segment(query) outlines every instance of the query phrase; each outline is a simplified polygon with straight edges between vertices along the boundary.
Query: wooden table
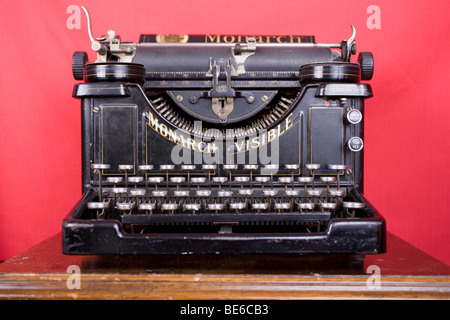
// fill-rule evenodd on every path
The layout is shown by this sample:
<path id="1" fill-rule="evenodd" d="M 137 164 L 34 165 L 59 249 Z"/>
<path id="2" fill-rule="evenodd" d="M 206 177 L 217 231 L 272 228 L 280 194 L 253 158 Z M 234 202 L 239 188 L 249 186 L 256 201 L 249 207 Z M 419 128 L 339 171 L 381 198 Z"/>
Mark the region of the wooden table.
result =
<path id="1" fill-rule="evenodd" d="M 348 255 L 193 255 L 93 256 L 62 255 L 61 250 L 61 234 L 57 234 L 7 261 L 0 263 L 0 298 L 9 299 L 171 299 L 179 300 L 228 299 L 242 300 L 247 299 L 374 299 L 450 299 L 450 267 L 388 232 L 388 250 L 387 254 L 362 256 Z M 73 270 L 81 272 L 72 274 Z"/>

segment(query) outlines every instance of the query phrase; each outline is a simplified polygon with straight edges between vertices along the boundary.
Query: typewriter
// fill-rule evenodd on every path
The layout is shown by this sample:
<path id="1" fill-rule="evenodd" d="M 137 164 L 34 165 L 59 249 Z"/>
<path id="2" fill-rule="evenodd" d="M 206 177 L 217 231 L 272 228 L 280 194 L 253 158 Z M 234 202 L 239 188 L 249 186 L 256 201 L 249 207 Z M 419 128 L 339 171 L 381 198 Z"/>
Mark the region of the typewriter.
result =
<path id="1" fill-rule="evenodd" d="M 354 26 L 350 38 L 337 43 L 317 43 L 314 36 L 172 35 L 142 34 L 138 43 L 125 42 L 111 30 L 102 38 L 94 38 L 91 33 L 89 14 L 83 6 L 87 16 L 91 46 L 96 53 L 96 62 L 89 62 L 86 52 L 75 52 L 72 61 L 74 79 L 82 81 L 74 85 L 73 96 L 81 101 L 83 197 L 63 221 L 63 253 L 68 254 L 172 254 L 335 253 L 372 254 L 385 252 L 385 220 L 364 196 L 363 156 L 364 152 L 364 99 L 372 97 L 371 85 L 360 82 L 372 79 L 374 62 L 371 52 L 360 52 L 356 62 L 349 62 L 356 53 Z"/>

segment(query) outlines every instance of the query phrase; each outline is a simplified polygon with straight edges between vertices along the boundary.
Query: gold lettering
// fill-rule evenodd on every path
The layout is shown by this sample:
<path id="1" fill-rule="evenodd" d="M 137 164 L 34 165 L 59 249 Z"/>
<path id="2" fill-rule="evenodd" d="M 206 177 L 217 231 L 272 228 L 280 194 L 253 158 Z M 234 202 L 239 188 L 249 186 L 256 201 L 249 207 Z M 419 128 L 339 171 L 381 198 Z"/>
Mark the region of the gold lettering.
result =
<path id="1" fill-rule="evenodd" d="M 264 43 L 263 37 L 261 36 L 257 36 L 256 38 L 256 42 L 259 43 Z"/>
<path id="2" fill-rule="evenodd" d="M 152 113 L 151 112 L 147 113 L 149 114 L 149 120 L 148 125 L 150 125 L 153 129 L 157 130 L 158 124 L 158 119 L 154 118 Z"/>
<path id="3" fill-rule="evenodd" d="M 194 151 L 197 149 L 195 149 L 195 145 L 196 141 L 193 139 L 187 139 L 187 148 L 189 148 Z"/>
<path id="4" fill-rule="evenodd" d="M 279 124 L 277 128 L 278 128 L 278 134 L 277 132 L 278 136 L 280 136 L 285 132 L 284 129 L 281 129 L 281 124 Z"/>
<path id="5" fill-rule="evenodd" d="M 167 137 L 168 133 L 168 131 L 166 125 L 165 125 L 161 123 L 159 128 L 159 132 L 162 136 Z"/>
<path id="6" fill-rule="evenodd" d="M 242 141 L 239 147 L 237 142 L 235 142 L 235 147 L 237 148 L 238 152 L 241 152 L 244 144 L 244 141 Z"/>
<path id="7" fill-rule="evenodd" d="M 178 144 L 179 140 L 178 142 L 178 136 L 177 138 L 176 132 L 174 132 L 170 129 L 168 129 L 169 140 L 177 144 Z"/>
<path id="8" fill-rule="evenodd" d="M 288 131 L 292 126 L 293 125 L 291 120 L 289 119 L 292 117 L 292 113 L 286 118 L 285 123 L 286 123 L 285 126 L 285 130 Z"/>
<path id="9" fill-rule="evenodd" d="M 205 42 L 214 42 L 214 41 L 218 43 L 220 43 L 220 36 L 218 35 L 206 35 L 205 38 Z"/>
<path id="10" fill-rule="evenodd" d="M 261 144 L 262 146 L 266 145 L 266 140 L 267 136 L 265 132 L 262 136 L 262 143 Z"/>
<path id="11" fill-rule="evenodd" d="M 198 143 L 198 150 L 202 152 L 204 152 L 205 148 L 206 150 L 206 143 L 202 141 Z M 202 149 L 201 145 L 204 145 L 205 147 L 203 148 Z"/>
<path id="12" fill-rule="evenodd" d="M 207 145 L 206 152 L 209 153 L 215 153 L 216 147 L 215 143 L 208 143 Z"/>
<path id="13" fill-rule="evenodd" d="M 276 137 L 276 131 L 275 129 L 271 129 L 268 133 L 268 143 L 272 142 Z"/>
<path id="14" fill-rule="evenodd" d="M 233 36 L 223 36 L 223 39 L 225 43 L 234 43 L 235 39 L 235 37 Z M 231 39 L 228 39 L 229 38 Z"/>
<path id="15" fill-rule="evenodd" d="M 180 135 L 180 139 L 181 145 L 185 148 L 186 148 L 185 139 L 183 135 Z"/>
<path id="16" fill-rule="evenodd" d="M 287 41 L 285 36 L 279 36 L 276 38 L 278 43 L 286 43 Z"/>
<path id="17" fill-rule="evenodd" d="M 253 145 L 252 145 L 252 149 L 259 148 L 260 144 L 259 137 L 257 137 L 257 136 L 253 138 L 252 140 L 252 144 L 255 144 Z"/>

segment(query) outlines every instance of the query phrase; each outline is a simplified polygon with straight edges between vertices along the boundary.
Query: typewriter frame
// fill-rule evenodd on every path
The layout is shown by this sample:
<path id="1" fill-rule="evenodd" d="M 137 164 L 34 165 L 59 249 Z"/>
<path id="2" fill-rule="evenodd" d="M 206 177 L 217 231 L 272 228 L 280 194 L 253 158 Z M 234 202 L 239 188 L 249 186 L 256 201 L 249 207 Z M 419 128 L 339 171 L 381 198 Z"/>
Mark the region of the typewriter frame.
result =
<path id="1" fill-rule="evenodd" d="M 236 81 L 231 87 L 231 66 L 226 64 L 219 67 L 212 63 L 208 77 L 214 78 L 206 94 L 193 85 L 182 87 L 186 79 L 178 78 L 168 84 L 163 79 L 149 79 L 140 66 L 129 61 L 122 63 L 104 61 L 104 47 L 119 48 L 114 35 L 110 35 L 109 43 L 91 39 L 99 58 L 97 64 L 88 64 L 85 56 L 78 57 L 82 66 L 73 72 L 86 81 L 75 85 L 73 96 L 81 100 L 82 138 L 82 174 L 83 196 L 63 221 L 63 254 L 208 254 L 212 253 L 235 254 L 268 253 L 343 253 L 366 254 L 382 253 L 386 251 L 385 220 L 363 195 L 363 154 L 360 150 L 364 137 L 363 122 L 361 118 L 353 122 L 345 115 L 353 109 L 364 119 L 364 99 L 372 97 L 371 86 L 358 81 L 367 77 L 365 62 L 350 63 L 354 37 L 337 45 L 342 51 L 341 61 L 315 62 L 303 65 L 292 74 L 296 79 L 287 79 L 295 88 L 279 87 L 279 83 L 272 78 L 269 86 L 266 77 L 275 76 L 275 72 L 267 72 L 259 85 L 237 95 Z M 269 130 L 277 128 L 280 147 L 292 152 L 280 154 L 278 175 L 295 177 L 314 175 L 305 165 L 328 156 L 348 165 L 348 171 L 335 171 L 345 193 L 344 200 L 364 204 L 364 208 L 352 215 L 324 210 L 315 210 L 305 213 L 296 210 L 293 197 L 290 212 L 270 210 L 266 212 L 242 211 L 220 213 L 206 208 L 206 202 L 199 201 L 203 206 L 201 212 L 190 213 L 185 211 L 143 214 L 118 214 L 115 208 L 108 207 L 109 215 L 104 217 L 87 207 L 89 203 L 105 196 L 112 202 L 113 185 L 97 180 L 106 175 L 125 175 L 114 167 L 107 170 L 92 170 L 92 164 L 112 162 L 116 165 L 125 161 L 132 164 L 132 169 L 124 176 L 144 176 L 138 169 L 141 164 L 166 164 L 169 160 L 160 150 L 168 152 L 176 145 L 167 135 L 170 131 L 181 130 L 163 116 L 155 102 L 163 93 L 175 109 L 181 100 L 194 96 L 211 100 L 213 111 L 217 96 L 233 97 L 236 109 L 251 95 L 264 102 L 268 99 L 261 92 L 295 92 L 284 113 L 267 126 Z M 237 175 L 248 175 L 257 188 L 250 201 L 255 197 L 265 201 L 261 189 L 264 185 L 253 182 L 253 177 L 268 174 L 259 171 L 245 170 L 240 167 Z M 176 202 L 174 192 L 178 187 L 168 181 L 169 173 L 157 167 L 152 174 L 166 176 L 167 202 Z M 219 183 L 211 183 L 211 172 L 202 170 L 191 173 L 198 176 L 208 177 L 209 185 L 204 185 L 215 195 L 223 186 Z M 287 197 L 288 185 L 272 180 L 272 187 L 280 191 L 280 198 Z M 225 117 L 211 120 L 214 126 L 224 125 L 234 114 L 230 112 Z M 216 176 L 229 177 L 219 162 L 212 172 Z M 315 179 L 311 187 L 326 191 L 329 186 Z M 298 170 L 287 170 L 282 164 L 299 163 Z M 358 137 L 356 146 L 345 147 L 350 137 Z M 243 87 L 255 85 L 252 79 L 244 79 L 240 82 Z M 294 179 L 292 189 L 302 190 L 303 185 Z M 187 176 L 177 163 L 174 174 Z M 230 190 L 236 191 L 244 184 L 230 183 Z M 255 50 L 253 39 L 242 46 Z M 228 85 L 227 90 L 217 89 L 219 81 Z M 333 175 L 330 170 L 324 169 L 315 174 Z M 317 73 L 315 68 L 329 68 L 330 72 Z M 234 81 L 244 73 L 235 68 Z M 307 200 L 306 191 L 299 191 L 298 197 Z M 197 155 L 211 146 L 204 143 L 202 151 L 198 145 Z M 320 140 L 327 148 L 317 148 L 316 140 Z M 195 132 L 180 129 L 188 136 L 195 136 Z M 186 202 L 192 200 L 192 192 L 190 188 Z M 145 181 L 136 184 L 135 188 L 143 188 Z M 243 152 L 247 161 L 251 149 Z M 134 226 L 142 226 L 139 233 L 134 230 Z M 112 77 L 108 75 L 108 68 L 113 68 Z M 163 84 L 159 88 L 155 87 L 156 80 Z M 160 92 L 152 101 L 153 92 Z M 205 51 L 210 47 L 200 45 Z M 307 226 L 299 230 L 297 225 Z M 313 226 L 317 231 L 309 233 Z M 292 142 L 299 143 L 291 148 Z M 228 103 L 225 97 L 223 107 Z M 150 76 L 158 76 L 158 71 Z"/>

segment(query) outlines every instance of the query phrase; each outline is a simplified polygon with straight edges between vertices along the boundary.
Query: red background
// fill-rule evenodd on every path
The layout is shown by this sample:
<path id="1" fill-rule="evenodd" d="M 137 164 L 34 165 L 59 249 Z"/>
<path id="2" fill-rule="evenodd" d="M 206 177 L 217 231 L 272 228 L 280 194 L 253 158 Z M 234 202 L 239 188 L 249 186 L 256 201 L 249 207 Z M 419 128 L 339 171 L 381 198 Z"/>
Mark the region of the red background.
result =
<path id="1" fill-rule="evenodd" d="M 450 72 L 449 61 L 450 1 L 351 1 L 347 0 L 307 1 L 290 0 L 267 1 L 256 0 L 134 1 L 53 1 L 5 1 L 0 12 L 0 91 L 0 178 L 0 260 L 8 258 L 60 231 L 62 221 L 81 196 L 81 135 L 80 102 L 71 97 L 74 82 L 71 72 L 71 60 L 73 51 L 88 51 L 91 61 L 95 58 L 87 36 L 86 18 L 82 16 L 80 29 L 68 30 L 66 22 L 70 15 L 66 12 L 69 5 L 85 5 L 92 15 L 94 36 L 101 36 L 112 27 L 124 40 L 137 42 L 140 33 L 209 34 L 314 34 L 318 42 L 338 42 L 349 37 L 351 33 L 350 24 L 354 24 L 357 30 L 356 40 L 358 51 L 372 51 L 375 57 L 375 74 L 371 83 L 375 97 L 367 100 L 365 120 L 365 195 L 386 218 L 389 231 L 449 264 L 450 139 L 448 97 Z M 369 30 L 365 23 L 370 16 L 366 9 L 371 5 L 377 5 L 381 11 L 381 29 Z"/>

